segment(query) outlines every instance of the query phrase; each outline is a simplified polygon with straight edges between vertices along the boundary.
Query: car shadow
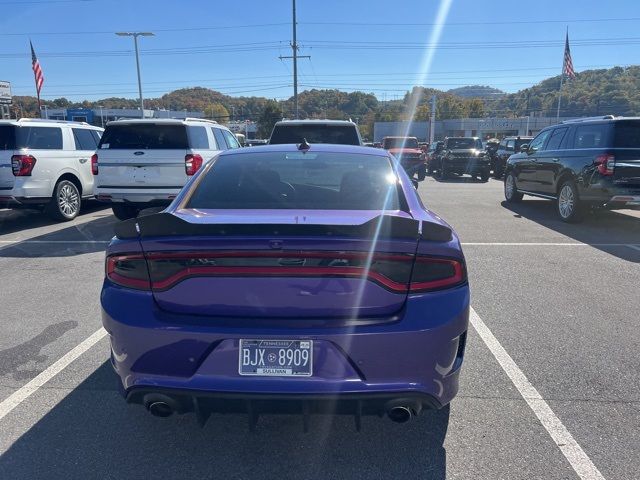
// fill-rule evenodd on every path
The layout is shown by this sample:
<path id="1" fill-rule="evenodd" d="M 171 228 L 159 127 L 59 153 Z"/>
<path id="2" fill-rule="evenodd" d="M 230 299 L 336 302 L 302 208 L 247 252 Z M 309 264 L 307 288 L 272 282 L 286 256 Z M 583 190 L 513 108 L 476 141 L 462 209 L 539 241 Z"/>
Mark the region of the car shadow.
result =
<path id="1" fill-rule="evenodd" d="M 532 200 L 526 199 L 519 203 L 509 203 L 505 201 L 501 203 L 503 207 L 513 212 L 514 216 L 525 218 L 573 239 L 579 242 L 591 245 L 596 248 L 617 257 L 631 262 L 640 263 L 640 251 L 626 245 L 640 246 L 640 218 L 613 211 L 601 210 L 586 213 L 583 222 L 574 224 L 566 223 L 557 218 L 555 203 L 547 200 Z"/>
<path id="2" fill-rule="evenodd" d="M 0 244 L 0 257 L 10 258 L 64 257 L 104 251 L 114 234 L 114 227 L 118 220 L 111 214 L 105 215 L 87 222 L 73 225 L 59 230 L 23 240 L 18 240 L 14 242 L 10 240 L 3 240 Z"/>
<path id="3" fill-rule="evenodd" d="M 0 212 L 0 233 L 5 234 L 9 234 L 18 232 L 29 229 L 65 223 L 53 219 L 40 210 L 34 209 L 8 209 Z M 109 208 L 106 204 L 98 202 L 94 200 L 83 200 L 81 214 L 82 215 L 94 213 Z"/>
<path id="4" fill-rule="evenodd" d="M 443 179 L 438 175 L 433 175 L 432 178 L 440 183 L 458 183 L 456 184 L 472 183 L 476 184 L 489 183 L 487 182 L 483 182 L 481 179 L 472 177 L 467 175 L 461 176 L 454 175 L 450 175 Z"/>
<path id="5" fill-rule="evenodd" d="M 449 408 L 426 412 L 408 424 L 396 424 L 385 418 L 364 417 L 361 433 L 355 431 L 353 418 L 348 416 L 312 416 L 309 433 L 303 433 L 301 417 L 275 415 L 261 417 L 255 431 L 250 433 L 246 415 L 212 415 L 203 429 L 199 427 L 193 414 L 160 418 L 151 417 L 141 406 L 127 405 L 116 391 L 114 372 L 107 361 L 16 441 L 0 458 L 0 470 L 5 478 L 54 479 L 85 478 L 303 478 L 307 479 L 360 478 L 446 479 L 446 453 L 443 445 L 449 422 Z"/>

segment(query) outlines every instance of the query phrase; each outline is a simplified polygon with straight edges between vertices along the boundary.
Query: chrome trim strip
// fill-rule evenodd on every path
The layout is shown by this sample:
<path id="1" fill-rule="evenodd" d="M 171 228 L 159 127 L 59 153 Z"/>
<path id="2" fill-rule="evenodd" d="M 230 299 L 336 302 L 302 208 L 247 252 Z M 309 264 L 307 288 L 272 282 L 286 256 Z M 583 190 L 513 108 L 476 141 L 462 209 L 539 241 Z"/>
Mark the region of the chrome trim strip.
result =
<path id="1" fill-rule="evenodd" d="M 132 162 L 128 163 L 106 162 L 102 162 L 98 159 L 98 166 L 101 167 L 109 166 L 110 167 L 116 167 L 120 166 L 127 167 L 134 167 L 157 166 L 179 166 L 184 167 L 184 162 L 173 162 L 169 163 L 153 162 Z"/>
<path id="2" fill-rule="evenodd" d="M 517 189 L 518 192 L 533 196 L 544 198 L 552 200 L 556 200 L 557 198 L 558 197 L 537 193 L 528 191 L 520 189 Z"/>

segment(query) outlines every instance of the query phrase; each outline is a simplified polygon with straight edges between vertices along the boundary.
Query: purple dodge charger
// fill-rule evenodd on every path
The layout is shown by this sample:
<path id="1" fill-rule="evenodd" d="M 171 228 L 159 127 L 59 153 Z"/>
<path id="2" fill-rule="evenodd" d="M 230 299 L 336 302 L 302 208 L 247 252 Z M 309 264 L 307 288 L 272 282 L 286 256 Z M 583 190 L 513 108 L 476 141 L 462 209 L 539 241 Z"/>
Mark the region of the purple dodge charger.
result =
<path id="1" fill-rule="evenodd" d="M 425 208 L 407 175 L 391 155 L 380 149 L 340 145 L 308 145 L 304 143 L 225 151 L 201 168 L 166 211 L 119 223 L 106 253 L 105 278 L 101 295 L 103 322 L 111 341 L 111 359 L 127 402 L 144 405 L 155 416 L 194 412 L 202 424 L 213 411 L 247 413 L 252 429 L 261 413 L 294 413 L 302 416 L 306 428 L 311 413 L 353 414 L 359 429 L 361 415 L 387 415 L 394 421 L 405 422 L 426 408 L 441 408 L 456 396 L 467 334 L 470 295 L 464 257 L 457 236 L 446 222 Z"/>

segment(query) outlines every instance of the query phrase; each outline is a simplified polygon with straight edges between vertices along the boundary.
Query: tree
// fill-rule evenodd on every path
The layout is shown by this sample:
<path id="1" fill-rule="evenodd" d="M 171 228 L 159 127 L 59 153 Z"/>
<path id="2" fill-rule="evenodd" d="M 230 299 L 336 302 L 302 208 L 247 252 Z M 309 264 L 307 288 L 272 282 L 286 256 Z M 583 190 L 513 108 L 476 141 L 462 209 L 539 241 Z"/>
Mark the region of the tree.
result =
<path id="1" fill-rule="evenodd" d="M 474 98 L 466 102 L 468 111 L 467 114 L 469 118 L 480 118 L 484 117 L 484 104 L 482 100 L 478 98 Z"/>
<path id="2" fill-rule="evenodd" d="M 229 113 L 227 109 L 223 105 L 219 103 L 214 103 L 205 109 L 205 117 L 210 118 L 221 123 L 227 122 L 229 119 Z"/>
<path id="3" fill-rule="evenodd" d="M 258 135 L 262 138 L 269 138 L 270 135 L 276 122 L 282 119 L 282 110 L 279 104 L 274 100 L 269 100 L 266 104 L 258 120 Z"/>

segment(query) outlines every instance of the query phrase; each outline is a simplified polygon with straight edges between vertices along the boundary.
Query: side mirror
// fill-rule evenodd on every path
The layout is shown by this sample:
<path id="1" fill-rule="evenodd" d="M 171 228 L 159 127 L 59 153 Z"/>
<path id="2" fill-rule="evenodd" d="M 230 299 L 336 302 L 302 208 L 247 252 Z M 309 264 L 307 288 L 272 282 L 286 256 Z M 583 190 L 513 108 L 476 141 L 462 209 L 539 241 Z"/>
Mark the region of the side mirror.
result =
<path id="1" fill-rule="evenodd" d="M 413 178 L 412 177 L 411 181 L 415 189 L 418 189 L 419 185 L 419 184 L 418 180 L 417 180 Z"/>
<path id="2" fill-rule="evenodd" d="M 528 153 L 529 145 L 527 144 L 523 144 L 522 146 L 521 144 L 519 151 L 522 153 Z"/>

